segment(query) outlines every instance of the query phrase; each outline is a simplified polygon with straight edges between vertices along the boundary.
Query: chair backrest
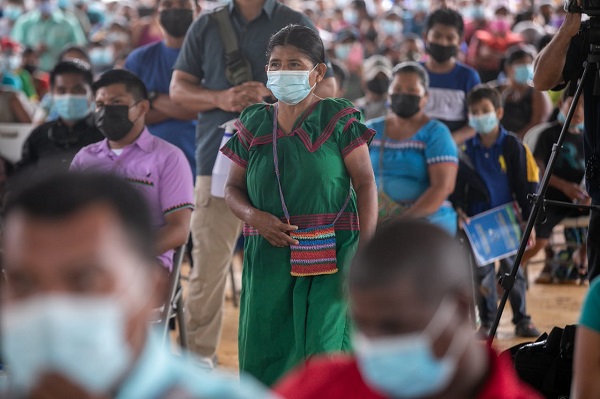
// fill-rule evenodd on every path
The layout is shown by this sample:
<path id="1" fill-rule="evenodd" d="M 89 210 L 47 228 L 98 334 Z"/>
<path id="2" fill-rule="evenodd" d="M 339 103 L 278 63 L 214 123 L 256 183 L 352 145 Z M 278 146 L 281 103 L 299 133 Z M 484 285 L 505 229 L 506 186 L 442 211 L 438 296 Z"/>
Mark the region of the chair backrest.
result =
<path id="1" fill-rule="evenodd" d="M 549 128 L 552 124 L 552 122 L 546 122 L 533 127 L 527 132 L 523 138 L 523 143 L 527 145 L 532 153 L 535 151 L 535 147 L 540 136 L 542 132 Z"/>
<path id="2" fill-rule="evenodd" d="M 33 129 L 35 127 L 31 124 L 5 123 L 0 123 L 0 156 L 14 164 L 21 160 L 23 146 L 27 138 Z"/>
<path id="3" fill-rule="evenodd" d="M 166 342 L 168 338 L 169 326 L 169 320 L 174 311 L 174 306 L 173 301 L 180 285 L 180 277 L 181 265 L 182 265 L 185 252 L 186 244 L 177 248 L 173 260 L 173 266 L 169 278 L 168 287 L 163 307 L 160 313 L 160 318 L 153 321 L 158 324 L 161 330 L 161 334 L 163 335 L 163 342 Z"/>

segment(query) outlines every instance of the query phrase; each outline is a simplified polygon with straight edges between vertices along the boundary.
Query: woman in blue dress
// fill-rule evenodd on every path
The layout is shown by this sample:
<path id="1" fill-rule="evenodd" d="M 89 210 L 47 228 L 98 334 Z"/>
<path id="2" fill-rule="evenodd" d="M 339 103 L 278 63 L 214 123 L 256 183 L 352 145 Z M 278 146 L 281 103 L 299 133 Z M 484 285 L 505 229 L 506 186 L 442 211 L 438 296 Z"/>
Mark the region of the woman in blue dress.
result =
<path id="1" fill-rule="evenodd" d="M 402 206 L 403 210 L 399 217 L 426 218 L 431 222 L 444 228 L 451 234 L 456 234 L 457 218 L 455 212 L 447 198 L 453 192 L 456 179 L 458 161 L 457 148 L 447 127 L 439 121 L 428 118 L 423 111 L 427 98 L 429 79 L 426 71 L 419 63 L 407 62 L 395 66 L 389 91 L 391 112 L 387 116 L 369 121 L 366 125 L 375 130 L 376 134 L 370 148 L 370 155 L 379 191 Z"/>

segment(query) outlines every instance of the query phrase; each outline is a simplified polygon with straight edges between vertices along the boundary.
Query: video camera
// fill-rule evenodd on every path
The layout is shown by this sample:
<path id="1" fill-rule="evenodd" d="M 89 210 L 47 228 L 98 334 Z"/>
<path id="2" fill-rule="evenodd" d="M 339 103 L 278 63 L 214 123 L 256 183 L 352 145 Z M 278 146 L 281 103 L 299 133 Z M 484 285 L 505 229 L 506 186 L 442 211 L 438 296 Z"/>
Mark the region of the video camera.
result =
<path id="1" fill-rule="evenodd" d="M 565 0 L 564 7 L 565 11 L 572 13 L 581 13 L 589 15 L 591 17 L 600 16 L 600 0 L 581 0 L 581 5 L 578 5 L 578 0 Z"/>

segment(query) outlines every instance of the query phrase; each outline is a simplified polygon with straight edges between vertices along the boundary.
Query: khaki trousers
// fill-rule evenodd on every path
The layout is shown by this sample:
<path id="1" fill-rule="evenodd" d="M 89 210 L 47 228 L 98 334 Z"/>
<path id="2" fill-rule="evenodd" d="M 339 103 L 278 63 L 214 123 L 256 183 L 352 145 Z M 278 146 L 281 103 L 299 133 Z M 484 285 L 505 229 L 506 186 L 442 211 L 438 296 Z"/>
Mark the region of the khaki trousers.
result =
<path id="1" fill-rule="evenodd" d="M 214 197 L 210 195 L 211 176 L 197 176 L 195 191 L 195 209 L 192 214 L 191 223 L 191 228 L 193 243 L 192 257 L 194 263 L 189 282 L 185 304 L 185 313 L 186 333 L 190 350 L 200 356 L 213 358 L 220 340 L 223 312 L 225 287 L 234 248 L 241 231 L 242 223 L 237 217 L 232 214 L 223 198 Z"/>

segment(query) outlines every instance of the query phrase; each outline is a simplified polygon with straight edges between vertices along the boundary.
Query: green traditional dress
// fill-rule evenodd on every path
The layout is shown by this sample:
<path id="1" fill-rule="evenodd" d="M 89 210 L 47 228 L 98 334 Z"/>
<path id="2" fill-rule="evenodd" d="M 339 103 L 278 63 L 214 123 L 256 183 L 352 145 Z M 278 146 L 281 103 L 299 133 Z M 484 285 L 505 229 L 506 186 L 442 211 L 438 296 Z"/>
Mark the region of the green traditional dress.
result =
<path id="1" fill-rule="evenodd" d="M 361 122 L 362 116 L 349 101 L 342 99 L 324 99 L 312 105 L 297 122 L 292 133 L 284 134 L 279 128 L 277 146 L 282 189 L 291 217 L 291 223 L 301 229 L 332 223 L 350 193 L 350 201 L 335 226 L 338 273 L 306 277 L 293 277 L 290 273 L 290 247 L 278 248 L 273 246 L 250 226 L 244 225 L 245 249 L 242 283 L 239 335 L 239 356 L 240 370 L 250 373 L 264 383 L 270 385 L 300 362 L 318 353 L 346 351 L 350 349 L 350 324 L 347 314 L 347 304 L 343 290 L 343 275 L 357 248 L 359 233 L 359 224 L 355 193 L 350 188 L 351 180 L 344 163 L 344 157 L 356 148 L 369 142 L 375 133 Z M 273 214 L 285 222 L 275 171 L 272 142 L 274 105 L 259 104 L 248 107 L 241 115 L 237 124 L 238 132 L 221 151 L 246 171 L 247 189 L 251 204 L 258 209 Z"/>

